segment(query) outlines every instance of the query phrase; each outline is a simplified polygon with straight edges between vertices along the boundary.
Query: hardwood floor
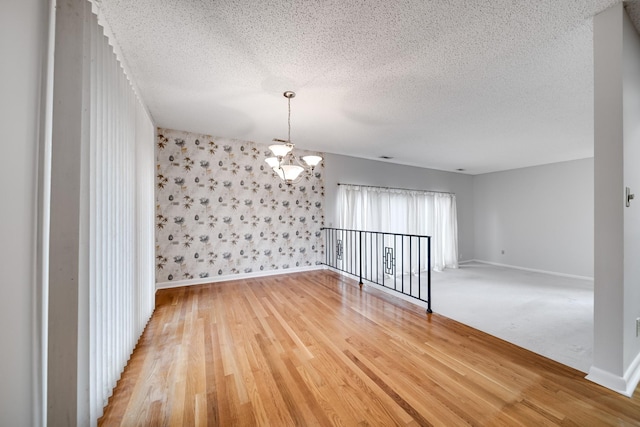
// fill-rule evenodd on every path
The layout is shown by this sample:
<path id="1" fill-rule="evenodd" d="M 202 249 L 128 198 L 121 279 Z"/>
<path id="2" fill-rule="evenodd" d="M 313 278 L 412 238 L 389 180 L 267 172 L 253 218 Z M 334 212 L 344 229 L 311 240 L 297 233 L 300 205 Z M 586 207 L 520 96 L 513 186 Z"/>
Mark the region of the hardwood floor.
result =
<path id="1" fill-rule="evenodd" d="M 155 312 L 108 404 L 99 426 L 274 425 L 381 425 L 446 426 L 469 425 L 554 425 L 571 426 L 640 425 L 640 393 L 629 399 L 585 380 L 582 373 L 436 314 L 427 315 L 423 309 L 367 286 L 360 290 L 356 282 L 328 270 L 157 291 Z"/>

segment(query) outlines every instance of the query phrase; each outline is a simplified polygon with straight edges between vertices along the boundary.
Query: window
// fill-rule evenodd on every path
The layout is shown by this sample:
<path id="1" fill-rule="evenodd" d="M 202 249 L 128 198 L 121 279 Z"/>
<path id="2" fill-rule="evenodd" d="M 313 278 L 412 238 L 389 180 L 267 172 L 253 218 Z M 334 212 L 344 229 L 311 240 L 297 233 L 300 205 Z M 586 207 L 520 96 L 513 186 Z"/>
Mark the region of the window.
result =
<path id="1" fill-rule="evenodd" d="M 411 190 L 392 189 L 377 187 L 349 185 L 341 184 L 338 193 L 338 219 L 340 228 L 359 230 L 424 235 L 432 236 L 431 251 L 433 268 L 437 271 L 447 268 L 458 268 L 458 261 L 456 198 L 454 194 Z M 421 270 L 426 269 L 426 259 L 420 265 Z"/>

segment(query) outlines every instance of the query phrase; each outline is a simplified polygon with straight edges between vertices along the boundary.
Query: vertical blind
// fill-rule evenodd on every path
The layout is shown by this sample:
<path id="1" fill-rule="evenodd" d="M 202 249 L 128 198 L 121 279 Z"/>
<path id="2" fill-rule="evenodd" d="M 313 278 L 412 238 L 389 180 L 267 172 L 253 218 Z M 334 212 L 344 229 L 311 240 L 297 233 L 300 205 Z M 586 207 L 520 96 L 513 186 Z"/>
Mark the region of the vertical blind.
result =
<path id="1" fill-rule="evenodd" d="M 94 13 L 87 7 L 85 26 L 85 57 L 90 59 L 84 69 L 85 97 L 83 104 L 88 108 L 90 197 L 89 204 L 89 324 L 89 407 L 91 423 L 96 423 L 153 311 L 154 305 L 154 230 L 153 226 L 154 190 L 154 127 L 145 109 L 138 99 Z"/>
<path id="2" fill-rule="evenodd" d="M 433 269 L 437 271 L 447 268 L 458 268 L 457 223 L 456 199 L 454 194 L 435 192 L 340 184 L 338 195 L 337 214 L 340 228 L 369 231 L 424 235 L 432 236 L 431 249 Z M 421 260 L 417 268 L 425 270 L 426 260 Z M 427 254 L 426 249 L 421 252 Z"/>

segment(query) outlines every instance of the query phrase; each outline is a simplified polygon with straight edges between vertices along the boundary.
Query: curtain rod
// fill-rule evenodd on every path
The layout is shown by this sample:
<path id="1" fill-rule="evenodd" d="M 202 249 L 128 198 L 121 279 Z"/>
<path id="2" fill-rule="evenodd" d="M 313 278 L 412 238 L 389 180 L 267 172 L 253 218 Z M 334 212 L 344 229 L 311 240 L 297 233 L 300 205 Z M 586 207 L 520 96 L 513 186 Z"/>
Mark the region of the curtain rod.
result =
<path id="1" fill-rule="evenodd" d="M 431 193 L 447 194 L 451 195 L 455 195 L 455 193 L 441 191 L 425 190 L 414 189 L 402 188 L 393 187 L 377 186 L 367 185 L 355 184 L 341 183 L 337 183 L 338 186 L 342 185 L 346 185 L 362 187 L 374 188 L 391 190 L 414 191 L 418 192 Z"/>

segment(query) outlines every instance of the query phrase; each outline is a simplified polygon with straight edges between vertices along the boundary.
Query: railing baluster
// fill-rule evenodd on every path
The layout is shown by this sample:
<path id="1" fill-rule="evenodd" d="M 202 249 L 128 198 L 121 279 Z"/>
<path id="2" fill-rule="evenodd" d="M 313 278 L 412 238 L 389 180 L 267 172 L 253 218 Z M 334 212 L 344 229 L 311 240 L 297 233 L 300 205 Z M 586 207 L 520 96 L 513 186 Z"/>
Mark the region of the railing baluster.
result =
<path id="1" fill-rule="evenodd" d="M 379 280 L 379 258 L 380 257 L 376 256 L 376 282 L 380 281 Z M 379 254 L 379 236 L 380 235 L 376 234 L 376 254 Z"/>
<path id="2" fill-rule="evenodd" d="M 359 252 L 357 246 L 355 242 L 355 237 L 356 231 L 354 231 L 350 233 L 350 242 L 352 250 L 351 251 L 352 256 L 351 269 L 352 274 L 357 275 L 356 272 L 356 259 L 359 255 Z"/>
<path id="3" fill-rule="evenodd" d="M 370 246 L 369 251 L 369 262 L 370 270 L 369 268 L 370 273 L 369 278 L 373 280 L 373 236 L 374 235 L 370 234 L 369 239 Z"/>
<path id="4" fill-rule="evenodd" d="M 362 255 L 363 246 L 362 235 L 363 237 L 362 231 L 359 231 L 359 243 L 360 241 L 359 254 L 359 284 L 361 288 L 363 286 L 362 275 L 363 277 L 362 270 L 362 260 L 363 256 Z"/>
<path id="5" fill-rule="evenodd" d="M 386 287 L 385 282 L 385 259 L 383 259 L 382 283 L 383 284 L 381 285 Z M 382 244 L 383 252 L 378 255 L 379 256 L 383 254 L 384 254 L 385 242 L 385 234 L 383 233 L 381 234 L 382 238 Z"/>
<path id="6" fill-rule="evenodd" d="M 409 236 L 409 294 L 412 295 L 412 246 L 412 238 L 413 237 Z"/>
<path id="7" fill-rule="evenodd" d="M 394 242 L 394 267 L 393 274 L 394 286 L 394 290 L 397 290 L 397 281 L 396 262 L 395 262 L 397 259 L 397 246 L 396 237 L 394 234 L 393 238 Z"/>
<path id="8" fill-rule="evenodd" d="M 352 251 L 352 246 L 351 242 L 352 240 L 351 235 L 352 237 L 352 233 L 350 230 L 347 234 L 348 238 L 349 250 L 349 258 L 348 269 L 349 273 L 353 274 L 354 269 L 353 268 L 353 260 L 355 255 L 353 249 Z"/>
<path id="9" fill-rule="evenodd" d="M 418 257 L 417 255 L 418 265 L 417 269 L 418 271 L 418 299 L 422 298 L 421 297 L 421 249 L 422 239 L 420 236 L 418 239 Z"/>
<path id="10" fill-rule="evenodd" d="M 329 254 L 328 253 L 328 249 L 329 247 L 327 246 L 329 238 L 329 237 L 331 233 L 325 233 L 324 239 L 325 241 L 325 266 L 326 264 L 327 266 L 329 257 L 328 259 Z"/>
<path id="11" fill-rule="evenodd" d="M 401 243 L 401 289 L 403 294 L 405 293 L 404 288 L 404 239 L 404 235 L 400 235 Z"/>

